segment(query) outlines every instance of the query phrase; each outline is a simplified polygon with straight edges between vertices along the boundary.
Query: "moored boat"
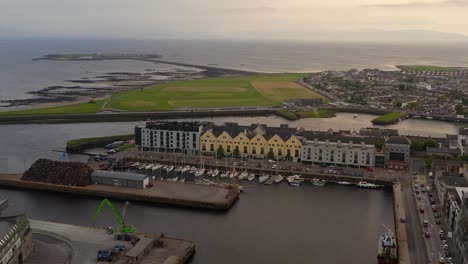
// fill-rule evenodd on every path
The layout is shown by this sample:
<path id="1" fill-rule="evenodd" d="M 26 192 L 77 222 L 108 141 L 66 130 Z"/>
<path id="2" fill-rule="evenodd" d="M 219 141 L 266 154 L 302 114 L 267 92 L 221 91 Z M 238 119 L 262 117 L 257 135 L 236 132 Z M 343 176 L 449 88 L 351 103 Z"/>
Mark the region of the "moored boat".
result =
<path id="1" fill-rule="evenodd" d="M 356 185 L 361 188 L 374 189 L 378 189 L 383 187 L 382 185 L 378 185 L 366 182 L 367 181 L 361 181 Z"/>
<path id="2" fill-rule="evenodd" d="M 378 252 L 377 258 L 378 260 L 378 264 L 397 264 L 398 262 L 397 249 L 397 245 L 395 237 L 392 232 L 387 232 L 383 234 L 382 234 L 379 239 Z"/>
<path id="3" fill-rule="evenodd" d="M 351 185 L 352 183 L 344 181 L 340 181 L 338 182 L 337 183 L 337 184 L 344 185 Z"/>
<path id="4" fill-rule="evenodd" d="M 270 177 L 270 175 L 264 174 L 263 176 L 262 174 L 259 178 L 259 183 L 261 184 L 266 182 Z"/>
<path id="5" fill-rule="evenodd" d="M 217 177 L 219 175 L 220 171 L 217 169 L 216 169 L 212 172 L 211 176 L 213 177 Z"/>
<path id="6" fill-rule="evenodd" d="M 156 165 L 152 167 L 152 171 L 155 171 L 160 169 L 164 166 L 161 164 L 156 164 Z"/>
<path id="7" fill-rule="evenodd" d="M 302 180 L 296 179 L 294 180 L 293 180 L 289 182 L 288 181 L 289 185 L 296 187 L 300 186 L 302 184 Z"/>
<path id="8" fill-rule="evenodd" d="M 281 183 L 284 179 L 285 178 L 281 175 L 276 175 L 274 181 L 274 182 L 278 184 L 279 183 Z"/>
<path id="9" fill-rule="evenodd" d="M 326 186 L 324 185 L 328 182 L 327 181 L 316 178 L 315 178 L 310 181 L 313 185 L 318 186 Z"/>
<path id="10" fill-rule="evenodd" d="M 239 172 L 234 171 L 230 173 L 229 177 L 232 179 L 232 178 L 236 178 L 239 174 Z"/>
<path id="11" fill-rule="evenodd" d="M 146 166 L 145 169 L 145 170 L 149 170 L 153 168 L 152 167 L 156 164 L 150 164 Z"/>
<path id="12" fill-rule="evenodd" d="M 249 174 L 247 179 L 250 181 L 253 181 L 255 178 L 255 174 L 253 173 L 251 173 Z"/>
<path id="13" fill-rule="evenodd" d="M 240 179 L 238 180 L 242 180 L 247 178 L 249 174 L 249 173 L 245 171 L 241 173 L 238 178 Z"/>
<path id="14" fill-rule="evenodd" d="M 220 177 L 223 178 L 224 178 L 228 177 L 230 173 L 228 172 L 230 171 L 224 171 L 226 172 L 222 173 Z"/>
<path id="15" fill-rule="evenodd" d="M 195 172 L 195 177 L 199 177 L 203 175 L 205 173 L 205 169 L 203 168 L 199 169 Z"/>

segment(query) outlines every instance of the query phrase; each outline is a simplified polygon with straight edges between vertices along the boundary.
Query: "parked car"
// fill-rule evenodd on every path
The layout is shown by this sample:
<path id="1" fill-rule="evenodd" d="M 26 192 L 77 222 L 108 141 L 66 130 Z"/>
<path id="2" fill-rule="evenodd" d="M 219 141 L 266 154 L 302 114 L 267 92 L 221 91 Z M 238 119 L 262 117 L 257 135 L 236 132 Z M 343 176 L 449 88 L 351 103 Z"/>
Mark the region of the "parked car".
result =
<path id="1" fill-rule="evenodd" d="M 428 227 L 429 223 L 428 220 L 423 220 L 423 225 L 424 227 Z"/>
<path id="2" fill-rule="evenodd" d="M 436 224 L 440 225 L 441 224 L 441 220 L 440 219 L 436 219 L 435 223 L 436 221 Z"/>
<path id="3" fill-rule="evenodd" d="M 430 238 L 430 232 L 426 231 L 424 234 L 425 238 Z"/>
<path id="4" fill-rule="evenodd" d="M 422 213 L 424 213 L 424 208 L 420 207 L 422 208 L 419 208 L 419 212 Z"/>

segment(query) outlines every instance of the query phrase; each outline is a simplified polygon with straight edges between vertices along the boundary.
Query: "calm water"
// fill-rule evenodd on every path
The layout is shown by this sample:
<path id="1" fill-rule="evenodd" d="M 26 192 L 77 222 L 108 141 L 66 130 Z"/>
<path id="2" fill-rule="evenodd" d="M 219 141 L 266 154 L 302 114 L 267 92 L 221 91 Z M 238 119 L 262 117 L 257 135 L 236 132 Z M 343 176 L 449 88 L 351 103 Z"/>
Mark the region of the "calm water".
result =
<path id="1" fill-rule="evenodd" d="M 306 72 L 330 69 L 335 70 L 344 70 L 354 68 L 369 68 L 392 69 L 395 64 L 428 64 L 462 66 L 468 66 L 468 43 L 449 42 L 412 44 L 408 43 L 392 43 L 300 42 L 262 42 L 174 40 L 51 40 L 12 40 L 0 39 L 0 79 L 2 83 L 0 90 L 0 99 L 30 98 L 25 92 L 36 90 L 55 85 L 68 85 L 64 80 L 96 76 L 109 71 L 121 71 L 140 72 L 147 68 L 160 68 L 166 66 L 134 61 L 102 62 L 82 62 L 32 61 L 32 59 L 51 53 L 108 53 L 112 52 L 129 53 L 156 53 L 162 55 L 163 59 L 182 62 L 264 72 Z"/>
<path id="2" fill-rule="evenodd" d="M 296 188 L 283 184 L 276 186 L 267 186 L 255 184 L 247 185 L 239 200 L 228 213 L 215 213 L 203 211 L 154 206 L 137 203 L 130 205 L 127 215 L 127 222 L 136 226 L 140 232 L 163 232 L 167 235 L 190 239 L 196 242 L 197 250 L 193 263 L 233 263 L 328 263 L 332 264 L 353 263 L 375 263 L 376 259 L 378 237 L 383 230 L 382 223 L 393 229 L 392 195 L 390 191 L 376 190 L 364 190 L 351 187 L 333 186 L 317 187 L 307 184 Z M 40 192 L 27 192 L 0 188 L 0 198 L 8 198 L 14 207 L 23 209 L 31 218 L 92 226 L 91 219 L 99 204 L 100 200 Z M 118 226 L 110 210 L 105 209 L 97 222 L 98 227 Z M 115 203 L 118 208 L 122 208 L 123 203 Z"/>

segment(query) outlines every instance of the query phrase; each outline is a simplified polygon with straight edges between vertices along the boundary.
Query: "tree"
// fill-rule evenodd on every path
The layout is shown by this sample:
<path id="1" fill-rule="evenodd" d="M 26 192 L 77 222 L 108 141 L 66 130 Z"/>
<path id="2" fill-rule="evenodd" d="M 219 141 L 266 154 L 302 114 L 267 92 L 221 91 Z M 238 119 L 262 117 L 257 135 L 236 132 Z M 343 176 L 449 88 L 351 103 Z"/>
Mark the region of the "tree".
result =
<path id="1" fill-rule="evenodd" d="M 455 107 L 456 113 L 459 115 L 464 115 L 464 106 L 461 104 L 457 104 Z"/>
<path id="2" fill-rule="evenodd" d="M 427 170 L 430 171 L 431 171 L 432 167 L 432 160 L 431 158 L 427 158 L 426 160 L 425 158 L 426 166 Z"/>
<path id="3" fill-rule="evenodd" d="M 222 145 L 219 145 L 216 152 L 217 156 L 217 158 L 222 158 L 224 155 L 224 149 Z"/>
<path id="4" fill-rule="evenodd" d="M 238 146 L 236 146 L 233 152 L 233 156 L 236 158 L 239 158 L 240 154 Z"/>
<path id="5" fill-rule="evenodd" d="M 270 159 L 274 159 L 275 157 L 275 156 L 272 149 L 271 148 L 267 154 L 267 158 Z"/>
<path id="6" fill-rule="evenodd" d="M 447 96 L 443 95 L 444 96 L 439 97 L 437 101 L 440 102 L 446 102 L 448 100 Z"/>
<path id="7" fill-rule="evenodd" d="M 464 154 L 466 155 L 461 156 L 461 160 L 466 161 L 468 161 L 468 154 Z"/>
<path id="8" fill-rule="evenodd" d="M 399 108 L 402 107 L 402 102 L 399 101 L 395 103 L 395 106 Z"/>
<path id="9" fill-rule="evenodd" d="M 405 88 L 405 84 L 404 83 L 400 83 L 398 86 L 399 90 L 404 90 Z"/>
<path id="10" fill-rule="evenodd" d="M 380 152 L 382 149 L 384 145 L 384 144 L 383 140 L 379 139 L 375 144 L 376 150 Z"/>

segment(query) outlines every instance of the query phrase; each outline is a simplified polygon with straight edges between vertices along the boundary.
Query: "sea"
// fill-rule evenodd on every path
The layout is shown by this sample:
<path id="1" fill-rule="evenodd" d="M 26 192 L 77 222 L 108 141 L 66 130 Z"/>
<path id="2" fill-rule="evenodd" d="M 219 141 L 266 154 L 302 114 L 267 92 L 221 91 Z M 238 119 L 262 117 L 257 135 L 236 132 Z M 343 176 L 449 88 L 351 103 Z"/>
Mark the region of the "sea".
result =
<path id="1" fill-rule="evenodd" d="M 448 66 L 468 66 L 468 42 L 369 42 L 284 41 L 256 40 L 258 41 L 165 39 L 143 40 L 127 39 L 28 39 L 0 39 L 0 100 L 26 99 L 34 96 L 27 93 L 51 86 L 60 86 L 72 85 L 66 81 L 84 77 L 94 77 L 107 72 L 142 72 L 147 68 L 164 67 L 147 62 L 126 60 L 116 61 L 89 61 L 85 62 L 57 61 L 34 61 L 32 60 L 47 54 L 62 53 L 148 53 L 161 55 L 163 60 L 193 64 L 245 70 L 259 72 L 313 72 L 325 70 L 341 70 L 371 68 L 394 70 L 396 65 L 426 64 Z"/>

